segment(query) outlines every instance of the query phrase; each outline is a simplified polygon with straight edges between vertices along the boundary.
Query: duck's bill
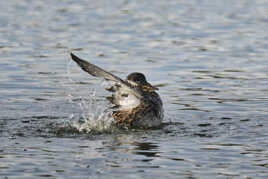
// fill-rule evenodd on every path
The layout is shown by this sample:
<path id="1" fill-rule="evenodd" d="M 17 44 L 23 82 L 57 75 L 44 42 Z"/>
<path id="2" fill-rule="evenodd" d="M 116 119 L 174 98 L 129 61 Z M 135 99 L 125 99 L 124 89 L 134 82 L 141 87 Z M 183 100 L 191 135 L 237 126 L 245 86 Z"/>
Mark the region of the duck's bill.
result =
<path id="1" fill-rule="evenodd" d="M 146 83 L 143 87 L 144 90 L 151 91 L 155 91 L 160 89 L 158 88 L 153 86 L 149 83 Z"/>

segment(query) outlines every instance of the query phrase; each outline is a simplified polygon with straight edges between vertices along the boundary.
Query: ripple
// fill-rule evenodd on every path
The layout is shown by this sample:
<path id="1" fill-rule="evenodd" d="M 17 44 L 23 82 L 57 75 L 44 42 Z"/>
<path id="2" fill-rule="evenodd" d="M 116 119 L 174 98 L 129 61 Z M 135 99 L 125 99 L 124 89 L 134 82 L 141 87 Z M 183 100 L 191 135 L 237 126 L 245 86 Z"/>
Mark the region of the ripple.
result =
<path id="1" fill-rule="evenodd" d="M 91 3 L 82 0 L 72 1 L 21 1 L 1 1 L 0 22 L 0 68 L 1 72 L 0 87 L 0 136 L 1 140 L 0 153 L 0 162 L 1 178 L 24 176 L 28 178 L 44 177 L 49 178 L 110 178 L 260 178 L 267 178 L 267 120 L 268 115 L 267 104 L 268 87 L 267 72 L 267 19 L 268 5 L 263 1 L 175 1 L 132 1 L 116 0 L 112 2 L 102 0 Z M 149 81 L 157 87 L 161 87 L 159 91 L 165 106 L 165 119 L 161 128 L 152 130 L 118 130 L 111 127 L 112 118 L 103 110 L 107 105 L 104 100 L 106 94 L 97 80 L 76 69 L 69 56 L 70 51 L 78 51 L 84 57 L 123 78 L 132 71 L 139 71 L 144 73 Z"/>

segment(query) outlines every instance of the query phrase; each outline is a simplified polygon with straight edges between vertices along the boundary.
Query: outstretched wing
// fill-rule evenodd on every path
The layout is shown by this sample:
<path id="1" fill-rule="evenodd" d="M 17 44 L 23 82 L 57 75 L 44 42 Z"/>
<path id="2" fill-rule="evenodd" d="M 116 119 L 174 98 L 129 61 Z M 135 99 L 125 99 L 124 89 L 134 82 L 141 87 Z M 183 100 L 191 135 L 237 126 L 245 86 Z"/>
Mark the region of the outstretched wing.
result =
<path id="1" fill-rule="evenodd" d="M 120 78 L 108 72 L 97 66 L 86 61 L 82 59 L 81 59 L 72 53 L 71 54 L 71 58 L 85 71 L 91 75 L 97 77 L 103 77 L 104 79 L 113 81 L 121 85 L 127 89 L 127 91 L 131 93 L 139 99 L 141 99 L 141 95 L 140 94 L 136 89 L 131 87 L 131 85 Z"/>

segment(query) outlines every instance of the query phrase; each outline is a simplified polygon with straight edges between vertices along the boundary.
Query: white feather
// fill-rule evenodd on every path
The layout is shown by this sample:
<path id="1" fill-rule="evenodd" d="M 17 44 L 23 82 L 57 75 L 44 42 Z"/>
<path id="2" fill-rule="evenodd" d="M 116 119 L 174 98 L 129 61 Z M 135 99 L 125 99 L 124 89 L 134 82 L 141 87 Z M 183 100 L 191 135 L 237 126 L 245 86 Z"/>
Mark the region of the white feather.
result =
<path id="1" fill-rule="evenodd" d="M 132 93 L 128 93 L 127 89 L 126 91 L 123 87 L 121 88 L 119 89 L 121 90 L 116 91 L 115 95 L 119 105 L 120 105 L 120 110 L 127 110 L 132 109 L 136 107 L 140 104 L 140 100 L 134 95 Z"/>
<path id="2" fill-rule="evenodd" d="M 130 94 L 126 97 L 122 97 L 120 101 L 119 102 L 120 107 L 121 105 L 120 109 L 124 110 L 131 109 L 135 108 L 136 107 L 140 104 L 140 100 L 135 97 L 134 95 L 130 95 Z"/>

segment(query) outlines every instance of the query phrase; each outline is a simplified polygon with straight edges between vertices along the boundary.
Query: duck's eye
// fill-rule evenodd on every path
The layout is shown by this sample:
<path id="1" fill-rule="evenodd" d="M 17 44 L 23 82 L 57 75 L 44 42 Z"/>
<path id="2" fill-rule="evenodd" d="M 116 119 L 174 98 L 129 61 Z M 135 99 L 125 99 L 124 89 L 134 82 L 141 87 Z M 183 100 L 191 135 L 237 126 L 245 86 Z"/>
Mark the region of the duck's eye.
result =
<path id="1" fill-rule="evenodd" d="M 123 94 L 120 96 L 124 97 L 128 97 L 128 94 Z"/>
<path id="2" fill-rule="evenodd" d="M 134 80 L 134 82 L 139 83 L 141 83 L 143 80 L 139 78 L 138 78 Z"/>

